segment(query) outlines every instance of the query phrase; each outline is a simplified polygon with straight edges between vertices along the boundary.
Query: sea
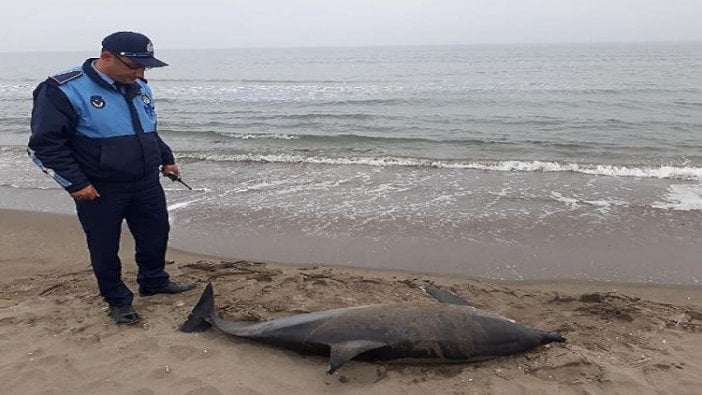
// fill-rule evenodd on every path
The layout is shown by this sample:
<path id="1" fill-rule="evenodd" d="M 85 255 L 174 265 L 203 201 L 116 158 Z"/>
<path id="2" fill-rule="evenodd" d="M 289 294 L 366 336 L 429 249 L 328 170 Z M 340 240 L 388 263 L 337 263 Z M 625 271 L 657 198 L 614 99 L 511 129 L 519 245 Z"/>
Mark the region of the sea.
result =
<path id="1" fill-rule="evenodd" d="M 702 285 L 702 43 L 615 43 L 607 44 L 576 44 L 178 50 L 157 50 L 157 55 L 171 66 L 146 72 L 155 94 L 159 133 L 175 152 L 183 179 L 193 190 L 164 178 L 171 220 L 171 246 L 214 256 L 298 264 L 322 264 L 470 276 L 499 280 L 567 280 Z M 28 159 L 26 152 L 34 87 L 48 76 L 78 64 L 97 53 L 85 52 L 0 53 L 0 208 L 73 214 L 73 200 Z"/>

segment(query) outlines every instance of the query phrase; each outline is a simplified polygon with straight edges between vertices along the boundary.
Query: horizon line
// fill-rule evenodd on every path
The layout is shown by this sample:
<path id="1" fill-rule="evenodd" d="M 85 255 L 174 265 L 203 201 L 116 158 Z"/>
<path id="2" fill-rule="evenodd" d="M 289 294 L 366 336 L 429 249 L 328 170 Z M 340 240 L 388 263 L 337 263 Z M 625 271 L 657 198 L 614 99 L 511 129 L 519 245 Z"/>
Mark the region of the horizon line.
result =
<path id="1" fill-rule="evenodd" d="M 327 45 L 273 46 L 244 46 L 222 47 L 191 48 L 185 47 L 174 47 L 158 48 L 159 51 L 196 51 L 219 50 L 241 50 L 264 49 L 309 49 L 378 48 L 401 47 L 455 47 L 518 46 L 522 45 L 527 46 L 546 46 L 551 45 L 555 46 L 566 45 L 611 45 L 634 44 L 689 44 L 702 43 L 701 39 L 693 39 L 689 40 L 669 40 L 613 41 L 573 41 L 551 42 L 516 42 L 494 43 L 470 43 L 420 44 L 386 44 L 364 45 Z M 100 49 L 47 49 L 25 50 L 0 50 L 0 53 L 7 54 L 18 53 L 46 53 L 57 52 L 62 53 L 95 51 Z"/>

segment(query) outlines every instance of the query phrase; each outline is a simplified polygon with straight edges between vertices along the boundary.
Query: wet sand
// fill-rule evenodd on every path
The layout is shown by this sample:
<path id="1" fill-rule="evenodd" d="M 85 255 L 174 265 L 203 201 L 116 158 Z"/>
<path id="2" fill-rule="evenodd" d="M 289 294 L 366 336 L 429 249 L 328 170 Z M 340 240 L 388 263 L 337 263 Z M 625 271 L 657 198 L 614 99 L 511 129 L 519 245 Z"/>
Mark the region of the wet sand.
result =
<path id="1" fill-rule="evenodd" d="M 478 218 L 456 224 L 437 233 L 435 219 L 410 223 L 400 219 L 389 224 L 387 220 L 370 222 L 365 226 L 360 226 L 351 219 L 331 218 L 322 232 L 305 228 L 304 216 L 291 221 L 283 210 L 252 211 L 243 206 L 240 210 L 222 209 L 212 212 L 172 212 L 173 223 L 172 244 L 186 250 L 200 253 L 293 264 L 298 262 L 337 265 L 389 270 L 399 270 L 485 278 L 493 280 L 572 280 L 690 285 L 702 285 L 701 244 L 702 211 L 661 210 L 642 207 L 614 207 L 605 215 L 594 214 L 589 206 L 556 212 L 546 217 Z"/>
<path id="2" fill-rule="evenodd" d="M 702 210 L 664 210 L 641 206 L 611 207 L 593 207 L 583 202 L 577 207 L 556 210 L 547 216 L 517 215 L 505 218 L 489 216 L 473 218 L 444 226 L 438 218 L 348 218 L 317 213 L 312 219 L 302 212 L 297 215 L 281 208 L 258 208 L 241 205 L 231 206 L 225 202 L 214 207 L 197 199 L 215 198 L 218 194 L 167 189 L 172 227 L 170 246 L 200 255 L 211 255 L 289 264 L 316 264 L 431 273 L 450 276 L 486 278 L 490 280 L 549 281 L 581 280 L 586 281 L 666 284 L 702 286 L 702 242 Z M 73 214 L 75 207 L 64 191 L 54 188 L 49 190 L 0 188 L 0 200 L 10 209 Z M 458 217 L 468 214 L 457 212 Z"/>
<path id="3" fill-rule="evenodd" d="M 561 281 L 505 282 L 473 278 L 335 266 L 244 261 L 235 256 L 223 258 L 169 250 L 169 270 L 175 279 L 197 281 L 198 289 L 183 295 L 135 298 L 135 307 L 145 319 L 139 327 L 114 326 L 98 293 L 88 262 L 81 230 L 75 217 L 31 212 L 0 210 L 0 343 L 2 392 L 10 394 L 96 393 L 107 394 L 191 394 L 348 393 L 352 394 L 521 393 L 653 393 L 694 394 L 702 387 L 702 287 Z M 373 303 L 425 301 L 432 300 L 419 288 L 426 280 L 451 288 L 479 306 L 535 327 L 564 333 L 569 342 L 536 349 L 528 353 L 471 364 L 421 365 L 351 362 L 335 375 L 325 375 L 326 359 L 244 341 L 233 340 L 213 330 L 198 334 L 185 334 L 177 331 L 208 281 L 215 285 L 218 312 L 230 319 L 264 320 L 305 312 Z M 125 236 L 121 253 L 127 285 L 135 289 L 135 269 L 130 238 Z"/>

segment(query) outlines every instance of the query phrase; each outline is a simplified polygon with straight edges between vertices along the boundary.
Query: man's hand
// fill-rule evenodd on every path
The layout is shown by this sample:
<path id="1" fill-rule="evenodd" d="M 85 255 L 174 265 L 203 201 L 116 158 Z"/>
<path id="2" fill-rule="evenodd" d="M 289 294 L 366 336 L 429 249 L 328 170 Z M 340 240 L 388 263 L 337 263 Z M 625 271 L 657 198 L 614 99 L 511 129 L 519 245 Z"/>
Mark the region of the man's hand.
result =
<path id="1" fill-rule="evenodd" d="M 180 170 L 177 164 L 171 164 L 169 165 L 163 165 L 161 169 L 161 171 L 164 176 L 170 173 L 172 173 L 176 175 L 176 176 L 180 176 Z"/>
<path id="2" fill-rule="evenodd" d="M 100 197 L 98 191 L 91 185 L 89 185 L 75 192 L 70 193 L 70 196 L 77 200 L 93 200 Z"/>

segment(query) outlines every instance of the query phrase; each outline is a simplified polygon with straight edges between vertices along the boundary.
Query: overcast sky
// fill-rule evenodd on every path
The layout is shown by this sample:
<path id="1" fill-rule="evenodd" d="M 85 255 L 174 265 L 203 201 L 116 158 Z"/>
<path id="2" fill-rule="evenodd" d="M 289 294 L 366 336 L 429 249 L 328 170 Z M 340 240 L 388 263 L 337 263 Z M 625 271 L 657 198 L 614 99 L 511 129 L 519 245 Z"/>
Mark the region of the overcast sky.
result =
<path id="1" fill-rule="evenodd" d="M 702 0 L 363 0 L 259 0 L 237 1 L 213 0 L 80 1 L 76 0 L 3 0 L 0 5 L 0 51 L 71 50 L 94 50 L 105 35 L 118 30 L 140 31 L 151 37 L 156 49 L 327 46 L 342 46 L 442 44 L 666 41 L 702 41 Z"/>

